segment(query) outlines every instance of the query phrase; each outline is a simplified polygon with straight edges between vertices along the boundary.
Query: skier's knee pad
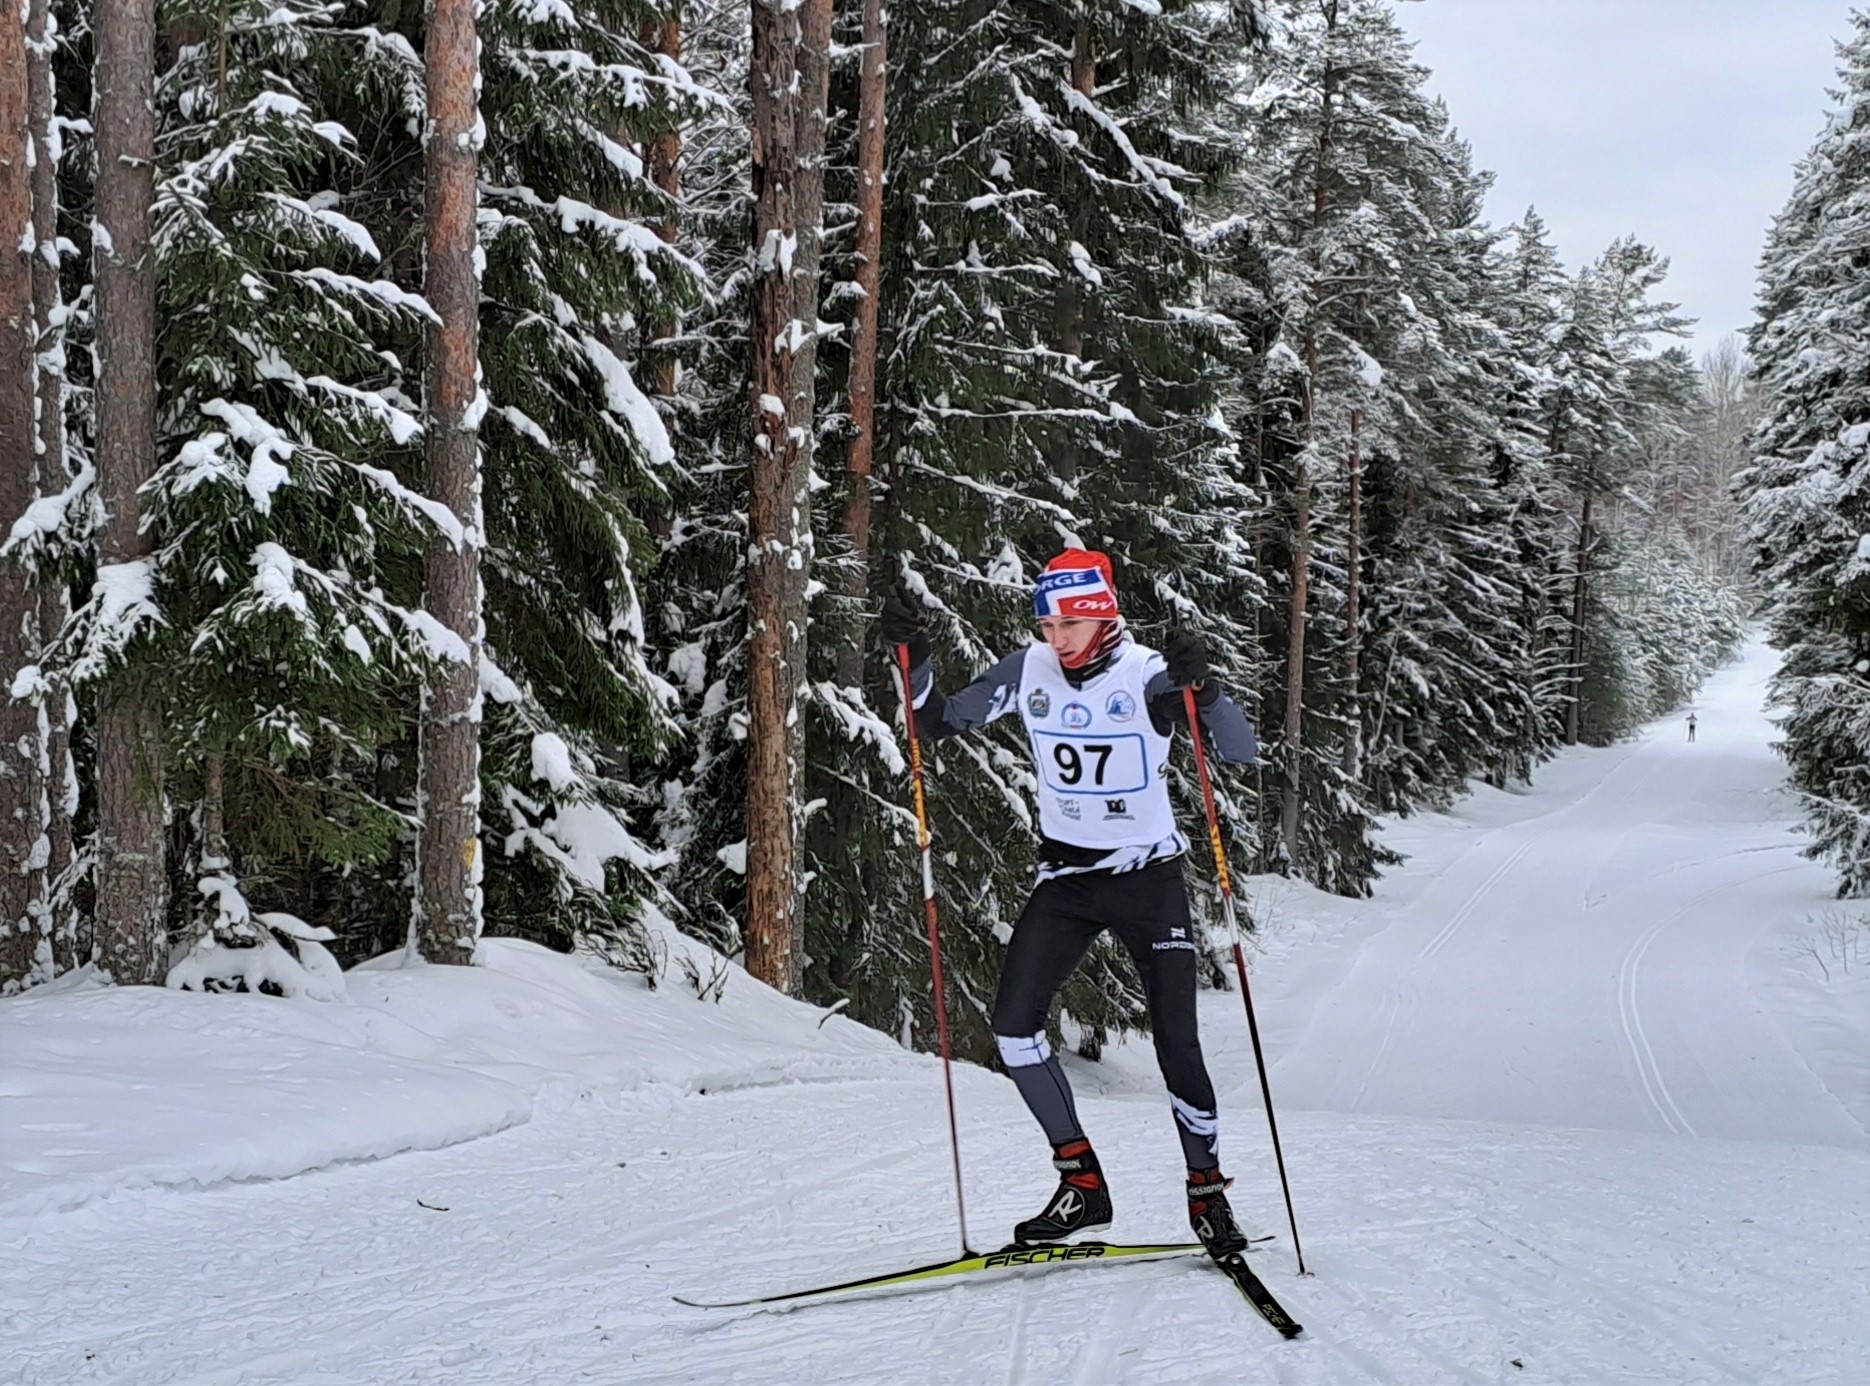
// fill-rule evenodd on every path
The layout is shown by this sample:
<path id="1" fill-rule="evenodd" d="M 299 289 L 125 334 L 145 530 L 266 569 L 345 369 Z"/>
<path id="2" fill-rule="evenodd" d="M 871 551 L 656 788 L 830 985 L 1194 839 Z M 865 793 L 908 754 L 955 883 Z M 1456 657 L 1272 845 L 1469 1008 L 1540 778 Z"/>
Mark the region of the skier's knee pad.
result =
<path id="1" fill-rule="evenodd" d="M 1002 1062 L 1009 1069 L 1042 1065 L 1053 1056 L 1045 1033 L 1042 1029 L 1037 1034 L 1018 1036 L 996 1034 L 995 1039 Z"/>

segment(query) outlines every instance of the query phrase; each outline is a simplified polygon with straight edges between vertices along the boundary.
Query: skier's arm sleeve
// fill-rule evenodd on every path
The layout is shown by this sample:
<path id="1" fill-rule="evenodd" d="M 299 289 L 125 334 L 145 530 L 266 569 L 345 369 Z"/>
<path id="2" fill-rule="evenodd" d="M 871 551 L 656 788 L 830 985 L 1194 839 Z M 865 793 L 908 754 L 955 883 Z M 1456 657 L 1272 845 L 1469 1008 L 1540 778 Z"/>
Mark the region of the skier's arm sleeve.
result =
<path id="1" fill-rule="evenodd" d="M 1259 760 L 1259 749 L 1254 725 L 1241 708 L 1213 682 L 1209 681 L 1197 695 L 1198 717 L 1214 754 L 1221 761 L 1237 764 L 1253 764 Z M 1166 670 L 1159 670 L 1147 682 L 1145 692 L 1153 723 L 1159 732 L 1166 734 L 1171 728 L 1186 726 L 1185 703 L 1181 690 L 1170 683 Z"/>
<path id="2" fill-rule="evenodd" d="M 1016 706 L 1025 659 L 1024 650 L 1006 656 L 953 696 L 944 695 L 936 685 L 932 660 L 913 669 L 910 681 L 915 692 L 916 730 L 921 738 L 934 742 L 990 723 Z"/>

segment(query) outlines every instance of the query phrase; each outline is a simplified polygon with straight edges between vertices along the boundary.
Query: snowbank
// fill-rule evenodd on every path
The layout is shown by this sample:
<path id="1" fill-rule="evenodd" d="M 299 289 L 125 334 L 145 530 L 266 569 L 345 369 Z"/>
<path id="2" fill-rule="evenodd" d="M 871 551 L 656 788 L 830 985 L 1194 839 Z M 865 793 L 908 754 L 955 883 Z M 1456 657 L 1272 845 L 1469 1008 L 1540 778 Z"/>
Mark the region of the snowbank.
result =
<path id="1" fill-rule="evenodd" d="M 919 1062 L 874 1031 L 784 998 L 670 929 L 671 975 L 657 991 L 637 977 L 511 939 L 484 940 L 477 968 L 442 968 L 385 957 L 346 973 L 347 1000 L 335 1003 L 104 986 L 78 973 L 0 1007 L 0 1216 L 75 1206 L 118 1189 L 285 1177 L 342 1161 L 366 1160 L 472 1140 L 530 1120 L 537 1105 L 574 1100 L 580 1092 L 669 1084 L 690 1092 L 873 1071 L 878 1064 Z M 705 977 L 722 976 L 733 1010 L 700 999 L 682 982 L 684 958 Z"/>

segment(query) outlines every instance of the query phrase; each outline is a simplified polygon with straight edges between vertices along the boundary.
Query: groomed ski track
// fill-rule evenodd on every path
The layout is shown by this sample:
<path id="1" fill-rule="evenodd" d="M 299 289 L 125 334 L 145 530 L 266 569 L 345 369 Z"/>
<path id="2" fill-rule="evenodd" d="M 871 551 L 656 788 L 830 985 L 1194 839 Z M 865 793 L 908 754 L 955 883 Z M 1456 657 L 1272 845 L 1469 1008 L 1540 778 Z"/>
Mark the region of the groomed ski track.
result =
<path id="1" fill-rule="evenodd" d="M 939 1071 L 929 1060 L 878 1045 L 874 1059 L 770 1064 L 718 1085 L 550 1088 L 526 1124 L 465 1144 L 271 1182 L 120 1193 L 0 1225 L 0 1381 L 67 1384 L 678 1383 L 1240 1384 L 1429 1386 L 1464 1383 L 1841 1385 L 1870 1381 L 1870 1102 L 1865 1066 L 1791 953 L 1831 901 L 1828 873 L 1800 859 L 1760 703 L 1774 656 L 1757 645 L 1703 692 L 1699 745 L 1672 718 L 1618 748 L 1567 753 L 1525 794 L 1483 791 L 1448 814 L 1394 825 L 1387 840 L 1412 855 L 1366 902 L 1343 902 L 1265 878 L 1246 882 L 1245 901 L 1272 922 L 1254 980 L 1311 1277 L 1296 1278 L 1237 995 L 1205 996 L 1202 1020 L 1226 1120 L 1224 1156 L 1248 1230 L 1283 1234 L 1251 1262 L 1308 1332 L 1284 1343 L 1214 1270 L 1193 1262 L 1117 1266 L 779 1312 L 701 1312 L 670 1303 L 671 1293 L 729 1298 L 936 1260 L 956 1249 Z M 1114 1186 L 1118 1241 L 1183 1236 L 1178 1152 L 1146 1043 L 1073 1068 L 1083 1114 Z M 992 1244 L 1049 1189 L 1044 1153 L 1006 1080 L 968 1067 L 956 1072 L 974 1244 Z"/>

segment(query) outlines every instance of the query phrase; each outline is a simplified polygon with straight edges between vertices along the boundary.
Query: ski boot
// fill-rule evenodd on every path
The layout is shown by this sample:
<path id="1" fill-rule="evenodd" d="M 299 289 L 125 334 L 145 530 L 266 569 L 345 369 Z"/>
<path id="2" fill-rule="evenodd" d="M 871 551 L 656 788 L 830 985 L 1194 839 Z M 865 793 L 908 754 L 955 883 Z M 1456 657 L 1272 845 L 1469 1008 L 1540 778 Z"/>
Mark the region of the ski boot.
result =
<path id="1" fill-rule="evenodd" d="M 1190 1225 L 1213 1259 L 1219 1260 L 1245 1252 L 1250 1241 L 1241 1230 L 1232 1212 L 1225 1190 L 1232 1182 L 1216 1168 L 1202 1171 L 1189 1170 L 1187 1188 Z"/>
<path id="2" fill-rule="evenodd" d="M 1105 1231 L 1112 1223 L 1112 1205 L 1097 1157 L 1088 1141 L 1080 1139 L 1054 1148 L 1054 1164 L 1062 1176 L 1056 1191 L 1040 1215 L 1017 1224 L 1014 1230 L 1015 1244 L 1040 1245 L 1059 1243 L 1082 1234 Z"/>

